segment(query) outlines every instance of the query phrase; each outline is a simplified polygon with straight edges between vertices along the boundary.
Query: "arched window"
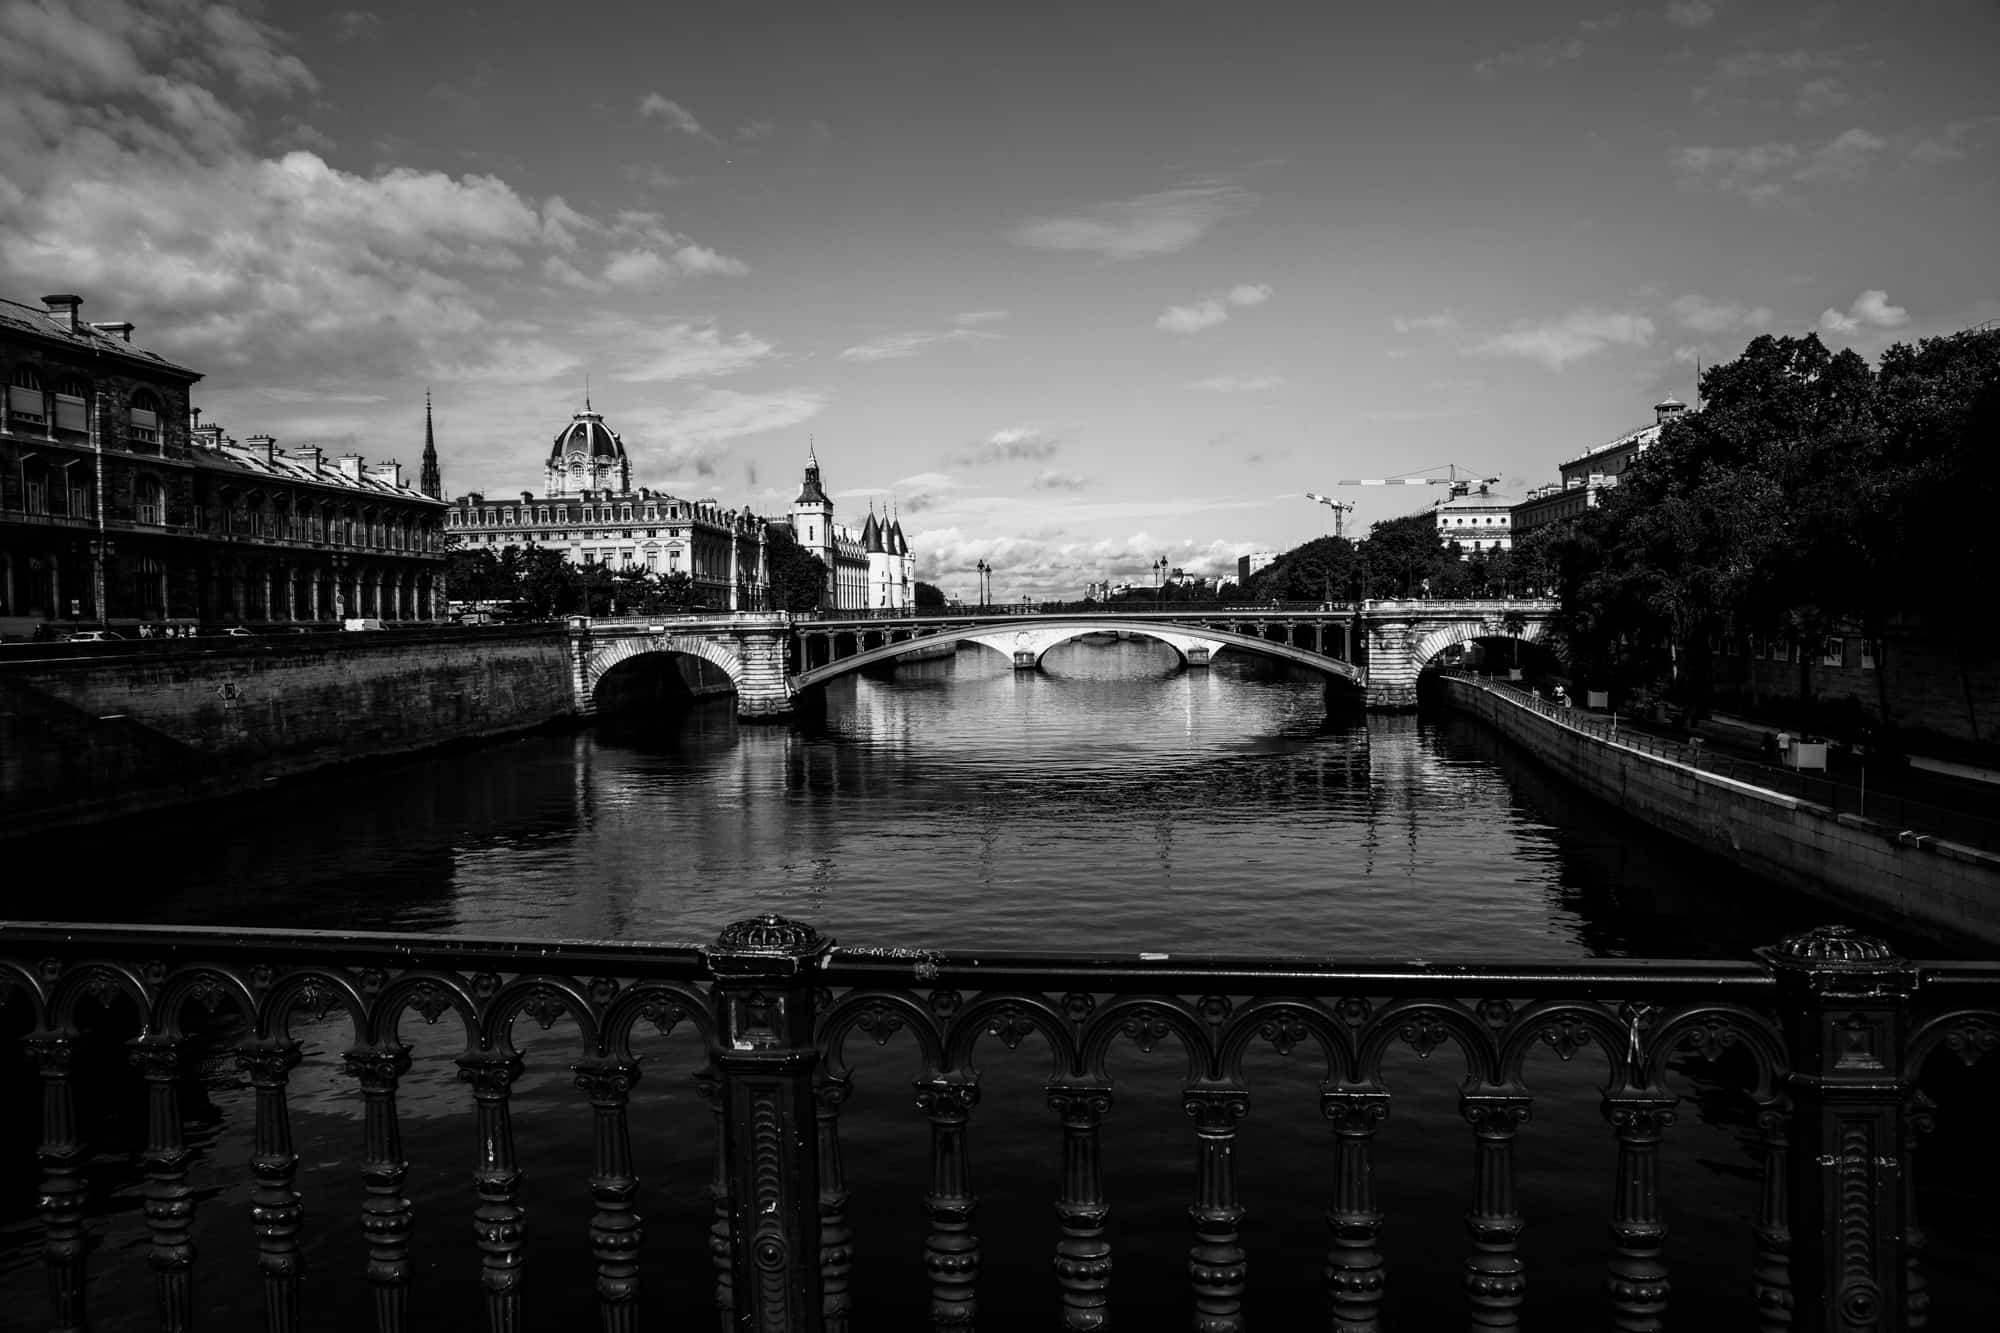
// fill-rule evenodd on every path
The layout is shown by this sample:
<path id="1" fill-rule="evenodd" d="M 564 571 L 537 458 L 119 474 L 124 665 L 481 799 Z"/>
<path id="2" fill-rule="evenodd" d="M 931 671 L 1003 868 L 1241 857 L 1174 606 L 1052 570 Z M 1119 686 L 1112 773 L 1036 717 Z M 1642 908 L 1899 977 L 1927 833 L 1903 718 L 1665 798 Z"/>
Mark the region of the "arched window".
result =
<path id="1" fill-rule="evenodd" d="M 135 518 L 140 523 L 157 525 L 164 523 L 163 497 L 161 485 L 157 479 L 149 476 L 140 476 L 135 483 Z"/>
<path id="2" fill-rule="evenodd" d="M 54 395 L 55 424 L 58 430 L 83 433 L 89 430 L 88 413 L 89 385 L 79 378 L 69 377 L 58 383 Z"/>
<path id="3" fill-rule="evenodd" d="M 7 415 L 10 419 L 38 425 L 46 423 L 46 406 L 40 377 L 33 367 L 24 364 L 14 368 L 7 394 Z"/>
<path id="4" fill-rule="evenodd" d="M 130 401 L 130 436 L 134 441 L 157 444 L 160 438 L 160 425 L 161 403 L 157 396 L 148 389 L 140 389 L 134 393 Z"/>

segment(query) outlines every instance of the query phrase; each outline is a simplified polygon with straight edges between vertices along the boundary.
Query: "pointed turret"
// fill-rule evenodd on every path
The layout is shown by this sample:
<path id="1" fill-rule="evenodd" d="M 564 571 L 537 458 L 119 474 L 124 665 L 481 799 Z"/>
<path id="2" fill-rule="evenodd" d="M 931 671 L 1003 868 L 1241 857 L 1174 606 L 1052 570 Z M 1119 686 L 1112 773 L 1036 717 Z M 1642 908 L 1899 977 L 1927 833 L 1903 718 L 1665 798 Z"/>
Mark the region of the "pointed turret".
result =
<path id="1" fill-rule="evenodd" d="M 435 444 L 431 395 L 427 389 L 426 396 L 426 433 L 421 465 L 419 488 L 425 495 L 442 500 L 441 473 Z"/>
<path id="2" fill-rule="evenodd" d="M 871 554 L 881 554 L 889 549 L 884 542 L 883 529 L 871 507 L 861 535 L 861 545 L 864 552 Z"/>

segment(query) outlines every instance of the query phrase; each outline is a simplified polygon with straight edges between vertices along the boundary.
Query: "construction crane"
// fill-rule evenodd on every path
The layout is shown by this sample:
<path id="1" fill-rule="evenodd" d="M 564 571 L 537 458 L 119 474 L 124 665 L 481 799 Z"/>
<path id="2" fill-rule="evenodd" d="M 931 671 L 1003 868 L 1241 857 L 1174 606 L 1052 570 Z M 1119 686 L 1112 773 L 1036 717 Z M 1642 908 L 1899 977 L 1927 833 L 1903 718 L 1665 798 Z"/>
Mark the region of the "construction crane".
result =
<path id="1" fill-rule="evenodd" d="M 1343 517 L 1354 510 L 1355 506 L 1353 502 L 1341 502 L 1317 493 L 1307 492 L 1304 497 L 1328 506 L 1332 509 L 1334 515 L 1335 537 L 1343 537 Z"/>
<path id="2" fill-rule="evenodd" d="M 1450 487 L 1450 496 L 1455 497 L 1468 495 L 1476 485 L 1482 491 L 1500 481 L 1499 477 L 1478 478 L 1458 477 L 1459 468 L 1455 465 L 1449 465 L 1450 476 L 1444 478 L 1416 476 L 1388 479 L 1345 479 L 1335 482 L 1336 486 L 1436 485 L 1446 485 Z"/>

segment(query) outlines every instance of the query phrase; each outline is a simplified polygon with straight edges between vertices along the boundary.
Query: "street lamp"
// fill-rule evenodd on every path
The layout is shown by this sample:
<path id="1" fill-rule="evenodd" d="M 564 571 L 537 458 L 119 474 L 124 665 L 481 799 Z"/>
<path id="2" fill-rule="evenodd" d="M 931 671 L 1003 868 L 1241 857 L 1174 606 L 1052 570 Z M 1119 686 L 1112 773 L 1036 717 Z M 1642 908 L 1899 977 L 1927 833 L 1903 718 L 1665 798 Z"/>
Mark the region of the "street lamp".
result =
<path id="1" fill-rule="evenodd" d="M 981 559 L 975 563 L 979 579 L 979 590 L 980 608 L 983 613 L 987 605 L 991 567 L 985 560 Z"/>
<path id="2" fill-rule="evenodd" d="M 1164 598 L 1164 579 L 1168 564 L 1167 558 L 1163 555 L 1151 565 L 1156 575 L 1156 604 L 1163 606 Z"/>

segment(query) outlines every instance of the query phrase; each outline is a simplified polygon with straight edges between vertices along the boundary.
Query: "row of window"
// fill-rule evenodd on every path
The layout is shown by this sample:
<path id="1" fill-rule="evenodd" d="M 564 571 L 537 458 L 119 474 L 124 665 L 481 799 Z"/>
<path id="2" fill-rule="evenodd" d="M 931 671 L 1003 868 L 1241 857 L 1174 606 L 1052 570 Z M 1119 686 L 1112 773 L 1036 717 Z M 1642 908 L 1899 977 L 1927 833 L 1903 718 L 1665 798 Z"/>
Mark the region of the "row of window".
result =
<path id="1" fill-rule="evenodd" d="M 79 432 L 88 431 L 88 383 L 71 376 L 56 383 L 52 396 L 46 393 L 42 378 L 34 367 L 23 364 L 14 368 L 6 393 L 6 416 L 12 421 L 48 426 L 52 412 L 55 429 Z M 157 394 L 141 387 L 128 399 L 131 438 L 150 443 L 158 443 L 163 406 Z"/>
<path id="2" fill-rule="evenodd" d="M 524 507 L 489 508 L 483 511 L 469 510 L 453 510 L 448 523 L 454 527 L 477 527 L 514 526 L 524 523 L 548 524 L 566 517 L 560 511 L 552 521 L 550 507 L 542 506 L 531 511 Z M 636 511 L 640 522 L 657 522 L 663 517 L 670 522 L 681 522 L 683 506 L 672 504 L 665 506 L 646 504 L 635 510 L 635 506 L 626 504 L 617 507 L 616 518 L 612 506 L 606 506 L 600 511 L 592 507 L 583 507 L 579 522 L 586 523 L 634 522 Z M 685 506 L 689 520 L 694 517 L 693 506 Z"/>

